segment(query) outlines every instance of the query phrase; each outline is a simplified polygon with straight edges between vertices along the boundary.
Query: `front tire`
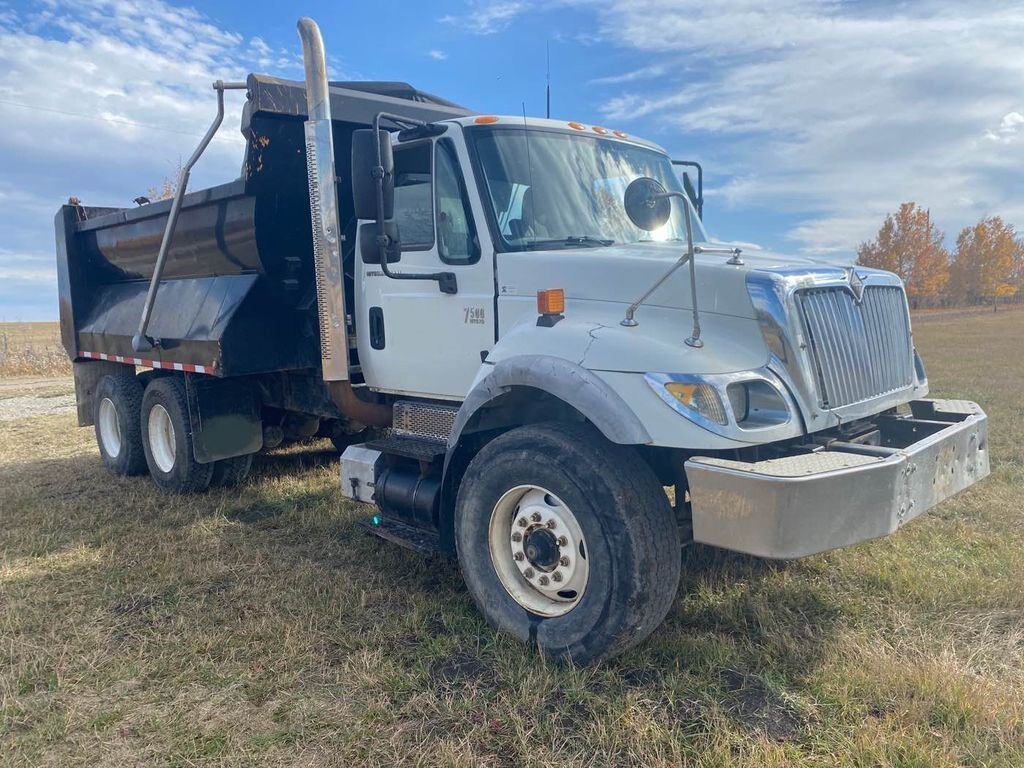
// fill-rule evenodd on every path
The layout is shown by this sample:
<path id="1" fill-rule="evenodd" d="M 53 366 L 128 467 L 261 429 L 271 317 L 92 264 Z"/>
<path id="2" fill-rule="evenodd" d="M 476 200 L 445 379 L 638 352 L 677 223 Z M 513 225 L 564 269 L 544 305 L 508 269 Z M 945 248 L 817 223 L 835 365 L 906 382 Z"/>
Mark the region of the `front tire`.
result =
<path id="1" fill-rule="evenodd" d="M 214 463 L 200 463 L 195 460 L 192 435 L 184 383 L 177 375 L 154 379 L 146 388 L 143 396 L 141 412 L 141 428 L 146 460 L 152 479 L 162 489 L 171 493 L 196 493 L 204 491 L 210 484 L 215 468 Z"/>
<path id="2" fill-rule="evenodd" d="M 113 475 L 128 476 L 144 474 L 147 466 L 142 441 L 140 422 L 140 411 L 143 394 L 143 387 L 132 372 L 105 375 L 98 382 L 94 397 L 92 414 L 98 446 L 103 464 Z"/>
<path id="3" fill-rule="evenodd" d="M 503 434 L 485 446 L 469 465 L 458 494 L 455 519 L 457 549 L 467 586 L 483 615 L 494 628 L 536 645 L 543 654 L 587 664 L 614 656 L 643 641 L 662 621 L 674 600 L 679 580 L 681 559 L 678 526 L 664 491 L 651 470 L 633 448 L 610 443 L 591 425 L 552 423 L 520 427 Z"/>

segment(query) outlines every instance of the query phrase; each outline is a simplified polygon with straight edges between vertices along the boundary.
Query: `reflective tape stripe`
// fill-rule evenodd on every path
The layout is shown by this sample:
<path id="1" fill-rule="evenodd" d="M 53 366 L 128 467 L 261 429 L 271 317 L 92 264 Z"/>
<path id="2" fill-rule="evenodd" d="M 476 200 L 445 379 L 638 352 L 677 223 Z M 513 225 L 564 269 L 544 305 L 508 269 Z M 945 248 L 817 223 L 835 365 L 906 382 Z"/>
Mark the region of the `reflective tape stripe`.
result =
<path id="1" fill-rule="evenodd" d="M 182 363 L 160 361 L 141 358 L 85 351 L 81 351 L 79 356 L 87 358 L 154 368 L 204 374 L 213 372 L 215 366 L 212 364 L 207 366 Z"/>

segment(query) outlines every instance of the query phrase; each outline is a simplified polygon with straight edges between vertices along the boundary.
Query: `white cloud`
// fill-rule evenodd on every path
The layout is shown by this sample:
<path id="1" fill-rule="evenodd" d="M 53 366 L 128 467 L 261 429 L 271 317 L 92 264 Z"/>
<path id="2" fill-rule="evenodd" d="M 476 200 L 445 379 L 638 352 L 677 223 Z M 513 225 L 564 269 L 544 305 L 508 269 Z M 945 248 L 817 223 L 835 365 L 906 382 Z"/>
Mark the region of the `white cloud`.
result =
<path id="1" fill-rule="evenodd" d="M 660 64 L 638 68 L 621 74 L 597 78 L 590 81 L 592 84 L 605 85 L 617 85 L 652 79 L 664 76 L 666 72 L 666 67 Z"/>
<path id="2" fill-rule="evenodd" d="M 822 251 L 849 250 L 875 233 L 884 214 L 908 199 L 929 206 L 950 232 L 986 213 L 998 213 L 1024 224 L 1024 207 L 1016 171 L 1024 164 L 1024 142 L 1012 140 L 1024 134 L 1024 71 L 1019 54 L 1019 40 L 1024 38 L 1024 8 L 1005 4 L 928 0 L 898 5 L 780 0 L 770 5 L 749 0 L 613 0 L 599 10 L 603 35 L 618 45 L 644 53 L 649 62 L 641 71 L 683 60 L 689 65 L 684 73 L 668 67 L 661 83 L 648 84 L 626 72 L 606 100 L 602 110 L 610 121 L 652 120 L 677 143 L 696 136 L 727 160 L 734 178 L 720 189 L 725 201 L 737 207 L 763 206 L 800 219 L 788 235 L 800 247 Z"/>
<path id="3" fill-rule="evenodd" d="M 1008 143 L 1016 138 L 1018 133 L 1024 125 L 1024 115 L 1018 112 L 1011 112 L 1003 116 L 998 128 L 994 130 L 989 130 L 985 132 L 985 138 L 1002 143 Z"/>
<path id="4" fill-rule="evenodd" d="M 518 16 L 531 8 L 529 3 L 518 0 L 500 0 L 496 2 L 490 2 L 486 0 L 470 2 L 466 13 L 459 15 L 447 15 L 441 18 L 441 22 L 455 25 L 476 34 L 485 35 L 496 33 L 506 28 Z"/>
<path id="5" fill-rule="evenodd" d="M 32 283 L 40 283 L 55 284 L 56 278 L 55 257 L 18 253 L 4 249 L 0 249 L 0 280 L 5 281 L 13 280 Z"/>
<path id="6" fill-rule="evenodd" d="M 213 119 L 217 102 L 210 84 L 217 78 L 240 80 L 250 71 L 283 71 L 301 78 L 299 49 L 276 50 L 260 37 L 248 38 L 217 25 L 195 9 L 174 7 L 160 0 L 46 0 L 23 10 L 0 9 L 0 112 L 5 128 L 0 134 L 0 317 L 52 317 L 56 315 L 52 220 L 59 205 L 75 194 L 87 205 L 130 206 L 133 198 L 173 175 L 181 160 L 189 156 Z M 224 125 L 192 174 L 193 189 L 237 178 L 245 145 L 238 129 L 244 95 L 229 91 Z"/>
<path id="7" fill-rule="evenodd" d="M 432 49 L 427 52 L 427 54 L 430 58 L 437 61 L 443 61 L 447 59 L 448 55 L 445 51 L 437 49 Z"/>

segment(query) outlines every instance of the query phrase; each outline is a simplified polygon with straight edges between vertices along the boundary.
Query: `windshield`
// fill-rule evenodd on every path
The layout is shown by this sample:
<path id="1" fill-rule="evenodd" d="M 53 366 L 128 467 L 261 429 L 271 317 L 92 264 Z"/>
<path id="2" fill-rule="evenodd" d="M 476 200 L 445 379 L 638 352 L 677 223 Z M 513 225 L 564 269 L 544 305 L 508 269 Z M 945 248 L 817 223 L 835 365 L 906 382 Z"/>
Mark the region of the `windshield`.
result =
<path id="1" fill-rule="evenodd" d="M 507 250 L 523 250 L 539 247 L 565 247 L 657 241 L 686 240 L 684 201 L 676 197 L 672 202 L 672 216 L 662 228 L 649 233 L 632 225 L 622 204 L 626 186 L 641 175 L 658 179 L 668 190 L 683 191 L 668 157 L 660 152 L 616 140 L 535 129 L 494 128 L 473 130 L 476 153 L 486 184 L 490 211 Z M 707 241 L 703 228 L 691 205 L 691 223 L 695 242 Z"/>

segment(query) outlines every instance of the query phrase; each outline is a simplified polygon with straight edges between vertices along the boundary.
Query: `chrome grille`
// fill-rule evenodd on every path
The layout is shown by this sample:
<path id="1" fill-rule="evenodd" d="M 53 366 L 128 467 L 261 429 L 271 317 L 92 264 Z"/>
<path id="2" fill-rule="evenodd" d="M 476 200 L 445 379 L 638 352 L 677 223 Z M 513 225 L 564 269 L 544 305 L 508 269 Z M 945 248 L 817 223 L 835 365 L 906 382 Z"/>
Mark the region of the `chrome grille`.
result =
<path id="1" fill-rule="evenodd" d="M 844 286 L 804 289 L 795 295 L 807 339 L 808 351 L 815 372 L 820 406 L 828 408 L 836 408 L 860 402 L 910 386 L 913 382 L 913 353 L 909 323 L 903 289 L 895 286 L 870 286 L 865 289 L 862 302 L 857 305 L 851 291 Z"/>

